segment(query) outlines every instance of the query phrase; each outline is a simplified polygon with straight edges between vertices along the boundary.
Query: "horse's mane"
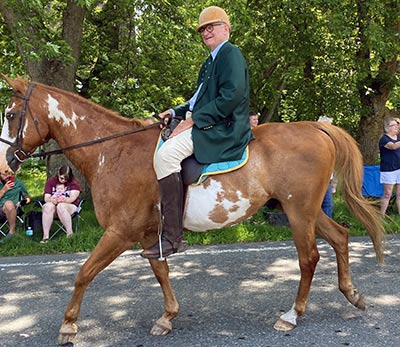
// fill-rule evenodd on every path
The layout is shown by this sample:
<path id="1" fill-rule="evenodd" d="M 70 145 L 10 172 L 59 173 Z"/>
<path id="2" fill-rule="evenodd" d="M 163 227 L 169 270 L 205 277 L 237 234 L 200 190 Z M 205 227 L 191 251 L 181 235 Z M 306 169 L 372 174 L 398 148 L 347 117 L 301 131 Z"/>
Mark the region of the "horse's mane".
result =
<path id="1" fill-rule="evenodd" d="M 59 94 L 62 94 L 71 99 L 76 103 L 80 103 L 87 104 L 94 112 L 99 113 L 105 113 L 111 116 L 131 122 L 134 125 L 140 127 L 145 123 L 141 120 L 133 118 L 128 118 L 123 116 L 119 113 L 108 109 L 94 102 L 87 99 L 76 93 L 62 89 L 37 82 L 31 81 L 36 85 L 44 89 L 52 91 Z M 19 91 L 22 93 L 22 87 L 25 92 L 31 82 L 28 80 L 20 76 L 18 76 L 13 87 L 14 89 L 18 86 Z"/>

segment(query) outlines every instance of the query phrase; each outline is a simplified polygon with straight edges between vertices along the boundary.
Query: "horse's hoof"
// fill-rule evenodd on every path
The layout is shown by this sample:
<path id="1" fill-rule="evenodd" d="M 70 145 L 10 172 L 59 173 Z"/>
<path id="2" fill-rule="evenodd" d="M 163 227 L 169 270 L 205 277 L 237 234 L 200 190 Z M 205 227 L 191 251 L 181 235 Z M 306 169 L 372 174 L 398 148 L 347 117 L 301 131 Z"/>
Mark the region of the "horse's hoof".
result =
<path id="1" fill-rule="evenodd" d="M 77 325 L 74 323 L 70 324 L 62 324 L 62 325 L 59 331 L 58 339 L 58 343 L 59 345 L 63 345 L 68 343 L 72 343 L 76 336 L 78 329 Z"/>
<path id="2" fill-rule="evenodd" d="M 171 332 L 172 330 L 172 325 L 171 321 L 158 319 L 160 320 L 155 322 L 150 332 L 152 334 L 150 335 L 159 336 L 164 336 Z"/>
<path id="3" fill-rule="evenodd" d="M 356 307 L 361 310 L 364 311 L 366 310 L 366 306 L 365 299 L 363 295 L 359 295 L 359 296 L 356 302 L 355 307 Z"/>
<path id="4" fill-rule="evenodd" d="M 275 323 L 274 328 L 275 330 L 282 331 L 288 331 L 292 330 L 297 326 L 293 324 L 283 320 L 281 318 Z"/>
<path id="5" fill-rule="evenodd" d="M 363 311 L 366 309 L 365 299 L 363 295 L 356 289 L 353 289 L 353 291 L 350 297 L 348 297 L 349 302 L 353 304 L 354 306 Z"/>

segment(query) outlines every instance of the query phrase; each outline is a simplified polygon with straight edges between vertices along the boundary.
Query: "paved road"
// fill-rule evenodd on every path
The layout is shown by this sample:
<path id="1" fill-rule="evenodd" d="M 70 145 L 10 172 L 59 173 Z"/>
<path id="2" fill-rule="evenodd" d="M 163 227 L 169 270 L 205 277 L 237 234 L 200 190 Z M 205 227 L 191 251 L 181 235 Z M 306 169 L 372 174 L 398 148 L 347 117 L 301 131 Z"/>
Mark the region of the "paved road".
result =
<path id="1" fill-rule="evenodd" d="M 180 315 L 175 319 L 173 332 L 165 337 L 150 336 L 149 331 L 154 321 L 161 314 L 163 302 L 160 290 L 146 261 L 140 257 L 138 251 L 127 252 L 96 278 L 87 291 L 82 307 L 79 322 L 79 332 L 74 347 L 192 347 L 263 346 L 268 347 L 321 346 L 400 347 L 400 236 L 389 237 L 386 255 L 387 266 L 381 268 L 377 264 L 368 238 L 352 238 L 350 244 L 353 281 L 366 296 L 368 309 L 362 312 L 351 306 L 339 292 L 336 283 L 336 264 L 333 251 L 323 242 L 318 243 L 321 256 L 313 284 L 307 311 L 296 329 L 288 333 L 274 331 L 272 327 L 279 315 L 291 307 L 297 288 L 299 274 L 296 255 L 292 242 L 255 243 L 191 248 L 188 252 L 170 258 L 171 275 L 174 288 L 181 305 Z M 89 254 L 0 258 L 0 346 L 15 347 L 25 346 L 36 347 L 56 346 L 56 338 L 65 308 L 69 300 L 75 275 Z"/>

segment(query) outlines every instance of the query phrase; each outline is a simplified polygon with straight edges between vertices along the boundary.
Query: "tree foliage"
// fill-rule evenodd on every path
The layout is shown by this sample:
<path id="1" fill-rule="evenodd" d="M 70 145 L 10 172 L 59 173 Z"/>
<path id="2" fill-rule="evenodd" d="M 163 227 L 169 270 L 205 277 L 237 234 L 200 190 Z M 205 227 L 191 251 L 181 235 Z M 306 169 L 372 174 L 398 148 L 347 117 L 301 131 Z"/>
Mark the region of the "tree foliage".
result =
<path id="1" fill-rule="evenodd" d="M 377 159 L 377 142 L 382 131 L 382 121 L 389 109 L 398 109 L 400 101 L 398 53 L 400 49 L 399 34 L 399 22 L 400 4 L 398 0 L 267 0 L 218 1 L 218 5 L 227 9 L 232 25 L 231 40 L 240 47 L 248 62 L 250 73 L 252 111 L 261 113 L 261 121 L 282 121 L 315 120 L 321 115 L 332 117 L 335 123 L 349 130 L 359 141 L 366 163 L 373 164 Z M 0 62 L 3 73 L 14 75 L 18 73 L 26 74 L 37 80 L 65 88 L 65 76 L 81 95 L 129 117 L 143 117 L 181 102 L 191 96 L 195 87 L 198 69 L 208 53 L 195 29 L 201 8 L 215 3 L 174 0 L 37 0 L 28 2 L 20 0 L 0 0 L 0 9 L 3 19 L 0 23 L 2 56 Z"/>

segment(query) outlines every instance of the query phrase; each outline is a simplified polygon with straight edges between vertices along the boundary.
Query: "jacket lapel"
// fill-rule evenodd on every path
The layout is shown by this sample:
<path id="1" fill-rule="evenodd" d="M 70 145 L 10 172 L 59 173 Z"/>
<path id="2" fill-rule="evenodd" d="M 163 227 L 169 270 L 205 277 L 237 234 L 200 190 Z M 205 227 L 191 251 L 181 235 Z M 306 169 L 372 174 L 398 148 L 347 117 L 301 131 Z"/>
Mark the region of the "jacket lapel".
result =
<path id="1" fill-rule="evenodd" d="M 215 63 L 216 62 L 212 60 L 211 54 L 204 65 L 204 70 L 201 74 L 200 79 L 200 84 L 202 81 L 202 85 L 197 98 L 196 100 L 196 104 L 198 103 L 205 91 L 207 87 L 208 81 L 209 80 L 213 70 Z M 216 58 L 215 60 L 217 60 L 218 54 Z"/>

